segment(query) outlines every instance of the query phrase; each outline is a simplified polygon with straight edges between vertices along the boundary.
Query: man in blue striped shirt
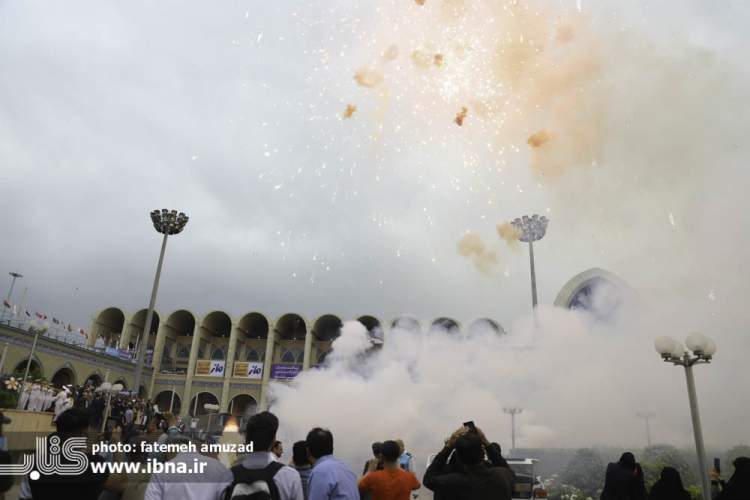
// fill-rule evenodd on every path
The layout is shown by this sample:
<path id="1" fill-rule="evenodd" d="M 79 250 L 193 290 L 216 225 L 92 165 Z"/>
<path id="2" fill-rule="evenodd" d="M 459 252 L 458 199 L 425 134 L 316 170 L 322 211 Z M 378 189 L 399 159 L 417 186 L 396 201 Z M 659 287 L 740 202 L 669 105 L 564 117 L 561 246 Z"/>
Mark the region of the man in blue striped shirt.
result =
<path id="1" fill-rule="evenodd" d="M 333 457 L 333 437 L 331 431 L 320 428 L 314 428 L 307 434 L 306 443 L 309 457 L 314 466 L 309 478 L 308 493 L 308 500 L 360 500 L 356 476 L 347 465 Z"/>

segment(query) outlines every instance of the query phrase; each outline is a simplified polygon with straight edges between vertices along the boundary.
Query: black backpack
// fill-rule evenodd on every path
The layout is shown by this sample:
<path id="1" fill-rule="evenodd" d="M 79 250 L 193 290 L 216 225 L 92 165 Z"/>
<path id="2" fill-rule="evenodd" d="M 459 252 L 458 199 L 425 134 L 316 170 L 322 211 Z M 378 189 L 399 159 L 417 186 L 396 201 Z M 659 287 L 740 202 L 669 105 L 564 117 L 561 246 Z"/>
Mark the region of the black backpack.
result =
<path id="1" fill-rule="evenodd" d="M 264 469 L 247 469 L 240 464 L 231 469 L 234 477 L 233 483 L 224 490 L 223 500 L 281 500 L 279 491 L 273 479 L 275 475 L 284 465 L 275 461 L 271 461 Z"/>

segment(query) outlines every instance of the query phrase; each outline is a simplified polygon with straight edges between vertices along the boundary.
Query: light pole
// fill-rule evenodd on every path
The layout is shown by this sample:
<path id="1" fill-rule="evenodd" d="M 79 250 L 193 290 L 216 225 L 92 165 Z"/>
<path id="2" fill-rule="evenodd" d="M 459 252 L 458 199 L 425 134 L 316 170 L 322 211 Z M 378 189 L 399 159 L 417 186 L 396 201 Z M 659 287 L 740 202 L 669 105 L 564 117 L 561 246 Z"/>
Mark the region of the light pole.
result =
<path id="1" fill-rule="evenodd" d="M 703 495 L 703 500 L 711 500 L 710 482 L 708 475 L 702 431 L 692 368 L 695 364 L 709 363 L 716 351 L 716 345 L 712 340 L 699 333 L 692 333 L 686 339 L 685 343 L 692 355 L 685 348 L 681 343 L 669 337 L 661 336 L 655 339 L 655 348 L 665 362 L 669 362 L 677 366 L 682 366 L 685 370 L 686 380 L 696 448 L 701 476 Z"/>
<path id="2" fill-rule="evenodd" d="M 516 218 L 510 224 L 520 233 L 519 240 L 523 242 L 528 242 L 529 248 L 531 284 L 532 300 L 532 308 L 535 309 L 537 305 L 537 295 L 535 269 L 533 246 L 533 242 L 540 240 L 545 236 L 547 226 L 549 221 L 547 217 L 534 214 L 532 217 L 524 216 L 521 218 Z"/>
<path id="3" fill-rule="evenodd" d="M 161 211 L 157 210 L 152 211 L 150 215 L 154 226 L 157 232 L 163 234 L 163 239 L 149 305 L 143 331 L 140 340 L 134 377 L 134 386 L 137 394 L 139 391 L 145 359 L 155 303 L 158 289 L 159 282 L 165 251 L 168 236 L 179 234 L 184 228 L 188 220 L 188 216 L 183 213 L 172 210 L 162 209 Z"/>
<path id="4" fill-rule="evenodd" d="M 15 272 L 9 272 L 9 275 L 13 277 L 11 283 L 6 299 L 9 303 L 11 297 L 15 282 L 17 278 L 24 278 L 22 277 L 24 276 L 19 273 Z"/>
<path id="5" fill-rule="evenodd" d="M 21 394 L 25 388 L 31 364 L 32 363 L 38 341 L 39 335 L 47 331 L 49 327 L 49 323 L 47 322 L 41 323 L 34 319 L 30 321 L 29 330 L 34 333 L 34 337 L 28 360 L 26 364 L 25 370 L 21 385 Z M 19 393 L 19 398 L 17 406 L 17 409 L 21 409 L 21 399 Z"/>
<path id="6" fill-rule="evenodd" d="M 9 326 L 11 323 L 11 319 L 13 315 L 12 308 L 10 301 L 15 282 L 17 278 L 21 278 L 23 277 L 20 273 L 14 272 L 9 272 L 9 274 L 12 278 L 11 284 L 7 295 L 5 301 L 11 309 L 11 310 L 8 322 Z M 5 313 L 4 307 L 2 310 L 2 314 L 0 314 L 0 319 L 4 319 Z"/>
<path id="7" fill-rule="evenodd" d="M 636 417 L 643 419 L 645 422 L 647 442 L 647 447 L 651 447 L 652 443 L 651 439 L 650 426 L 650 419 L 654 417 L 655 413 L 647 411 L 645 412 L 640 412 L 636 413 Z"/>
<path id="8" fill-rule="evenodd" d="M 108 382 L 104 382 L 95 390 L 98 392 L 102 392 L 107 394 L 107 401 L 102 421 L 102 425 L 100 431 L 104 432 L 106 427 L 106 423 L 108 418 L 111 406 L 111 398 L 114 393 L 118 393 L 123 390 L 123 386 L 120 384 L 111 384 Z"/>
<path id="9" fill-rule="evenodd" d="M 515 444 L 515 416 L 523 411 L 522 408 L 516 407 L 504 407 L 503 412 L 511 415 L 511 427 L 512 432 L 511 436 L 512 440 L 511 457 L 515 452 L 516 447 Z"/>

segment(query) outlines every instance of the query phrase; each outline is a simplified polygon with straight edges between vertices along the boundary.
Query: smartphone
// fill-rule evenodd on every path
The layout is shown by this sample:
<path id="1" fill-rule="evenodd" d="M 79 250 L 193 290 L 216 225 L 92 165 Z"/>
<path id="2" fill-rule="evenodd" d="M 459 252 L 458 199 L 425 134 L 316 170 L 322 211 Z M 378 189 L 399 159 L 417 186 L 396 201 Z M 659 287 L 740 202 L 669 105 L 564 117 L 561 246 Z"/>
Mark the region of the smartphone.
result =
<path id="1" fill-rule="evenodd" d="M 718 474 L 719 473 L 721 472 L 720 465 L 720 459 L 718 458 L 714 458 L 714 468 Z"/>
<path id="2" fill-rule="evenodd" d="M 472 421 L 468 421 L 463 423 L 463 426 L 467 427 L 470 431 L 471 432 L 476 432 L 476 428 L 474 422 Z"/>

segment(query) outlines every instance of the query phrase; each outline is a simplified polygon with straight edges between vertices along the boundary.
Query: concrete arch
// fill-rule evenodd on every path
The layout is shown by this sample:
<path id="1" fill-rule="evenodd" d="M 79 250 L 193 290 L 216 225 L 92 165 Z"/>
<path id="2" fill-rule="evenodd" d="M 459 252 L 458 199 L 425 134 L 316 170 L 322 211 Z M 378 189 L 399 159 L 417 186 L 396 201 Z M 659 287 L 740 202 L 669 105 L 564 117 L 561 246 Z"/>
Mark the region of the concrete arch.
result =
<path id="1" fill-rule="evenodd" d="M 262 314 L 258 312 L 251 312 L 244 315 L 240 320 L 238 324 L 238 328 L 247 339 L 267 339 L 268 337 L 270 324 L 267 318 Z"/>
<path id="2" fill-rule="evenodd" d="M 170 403 L 172 406 L 172 414 L 179 415 L 181 408 L 181 398 L 177 392 L 170 390 L 165 390 L 157 394 L 154 401 L 161 413 L 170 411 Z"/>
<path id="3" fill-rule="evenodd" d="M 205 316 L 201 323 L 201 331 L 205 331 L 212 337 L 227 338 L 230 336 L 232 327 L 232 321 L 230 316 L 226 313 L 222 311 L 213 311 Z"/>
<path id="4" fill-rule="evenodd" d="M 27 362 L 30 363 L 29 374 L 29 378 L 32 378 L 32 373 L 37 370 L 38 370 L 40 378 L 44 378 L 44 368 L 41 362 L 35 354 L 33 358 L 29 358 L 27 357 L 18 362 L 16 366 L 13 371 L 15 373 L 20 373 L 21 377 L 25 371 Z"/>
<path id="5" fill-rule="evenodd" d="M 416 317 L 409 315 L 403 315 L 394 319 L 391 323 L 391 329 L 400 329 L 409 331 L 414 332 L 421 332 L 422 328 L 420 322 Z"/>
<path id="6" fill-rule="evenodd" d="M 490 318 L 480 318 L 473 321 L 468 328 L 467 335 L 470 337 L 477 335 L 483 335 L 489 333 L 499 335 L 505 335 L 506 333 L 500 323 Z"/>
<path id="7" fill-rule="evenodd" d="M 343 322 L 339 317 L 331 314 L 326 314 L 319 317 L 314 323 L 312 333 L 317 340 L 322 341 L 332 341 L 340 336 Z"/>
<path id="8" fill-rule="evenodd" d="M 236 394 L 230 401 L 227 411 L 232 415 L 236 417 L 248 417 L 252 415 L 257 411 L 258 403 L 256 399 L 252 395 L 246 394 Z"/>
<path id="9" fill-rule="evenodd" d="M 125 326 L 125 331 L 123 331 L 123 335 L 128 338 L 128 342 L 134 346 L 141 341 L 140 337 L 142 336 L 144 327 L 146 323 L 146 319 L 148 311 L 147 309 L 142 309 L 135 313 Z M 149 329 L 149 337 L 154 336 L 158 330 L 160 321 L 160 317 L 156 310 L 154 311 L 152 316 L 151 325 Z"/>
<path id="10" fill-rule="evenodd" d="M 265 353 L 263 350 L 251 348 L 247 350 L 245 356 L 245 360 L 251 362 L 264 362 Z"/>
<path id="11" fill-rule="evenodd" d="M 94 387 L 99 387 L 103 381 L 104 380 L 103 376 L 100 372 L 96 371 L 87 376 L 83 384 L 91 383 L 89 384 L 93 386 Z"/>
<path id="12" fill-rule="evenodd" d="M 119 335 L 123 333 L 125 322 L 125 314 L 122 309 L 115 307 L 109 307 L 99 312 L 95 317 L 93 324 L 93 331 L 91 333 L 92 337 L 92 341 L 99 337 L 109 338 L 114 334 Z"/>
<path id="13" fill-rule="evenodd" d="M 70 363 L 65 363 L 57 369 L 51 378 L 50 381 L 54 386 L 60 388 L 67 385 L 76 385 L 77 381 L 76 373 L 73 367 Z"/>
<path id="14" fill-rule="evenodd" d="M 219 405 L 219 400 L 215 395 L 211 393 L 202 391 L 198 393 L 191 399 L 190 404 L 188 410 L 189 414 L 194 417 L 207 414 L 208 412 L 204 407 L 205 404 L 212 404 Z M 197 405 L 195 404 L 197 399 Z"/>
<path id="15" fill-rule="evenodd" d="M 275 327 L 275 331 L 281 339 L 288 340 L 304 340 L 307 333 L 307 328 L 304 319 L 299 315 L 292 313 L 287 313 L 279 318 L 276 322 Z"/>
<path id="16" fill-rule="evenodd" d="M 165 323 L 169 330 L 175 333 L 176 336 L 192 336 L 195 328 L 196 320 L 195 315 L 189 311 L 184 309 L 180 309 L 171 313 L 167 318 L 166 323 Z"/>
<path id="17" fill-rule="evenodd" d="M 382 345 L 384 341 L 384 330 L 381 323 L 378 319 L 373 316 L 365 315 L 361 316 L 357 319 L 368 331 L 370 338 L 374 345 Z"/>
<path id="18" fill-rule="evenodd" d="M 450 334 L 460 334 L 460 323 L 456 320 L 446 317 L 441 317 L 436 319 L 431 323 L 430 328 L 431 331 L 443 331 Z"/>
<path id="19" fill-rule="evenodd" d="M 557 295 L 554 305 L 560 307 L 571 309 L 585 310 L 598 319 L 606 319 L 612 317 L 617 311 L 628 296 L 635 296 L 632 288 L 623 280 L 615 274 L 600 268 L 592 268 L 575 276 L 568 281 Z"/>

